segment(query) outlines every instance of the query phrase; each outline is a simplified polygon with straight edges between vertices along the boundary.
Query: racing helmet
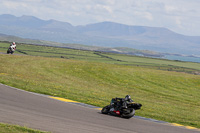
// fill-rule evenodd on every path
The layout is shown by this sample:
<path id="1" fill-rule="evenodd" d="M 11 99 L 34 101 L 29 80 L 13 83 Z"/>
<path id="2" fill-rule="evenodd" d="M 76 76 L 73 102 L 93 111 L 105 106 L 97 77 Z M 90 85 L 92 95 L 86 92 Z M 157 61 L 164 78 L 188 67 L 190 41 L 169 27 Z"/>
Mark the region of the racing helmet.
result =
<path id="1" fill-rule="evenodd" d="M 14 45 L 15 45 L 15 42 L 11 43 Z"/>
<path id="2" fill-rule="evenodd" d="M 131 96 L 130 95 L 126 95 L 125 100 L 130 100 L 131 98 Z"/>

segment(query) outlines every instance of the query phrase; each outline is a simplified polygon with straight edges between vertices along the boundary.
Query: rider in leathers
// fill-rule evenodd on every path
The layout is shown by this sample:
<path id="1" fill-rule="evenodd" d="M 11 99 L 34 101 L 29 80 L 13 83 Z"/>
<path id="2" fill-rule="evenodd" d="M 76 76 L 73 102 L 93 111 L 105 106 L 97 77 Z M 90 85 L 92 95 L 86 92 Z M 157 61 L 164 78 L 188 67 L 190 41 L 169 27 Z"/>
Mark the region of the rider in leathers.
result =
<path id="1" fill-rule="evenodd" d="M 117 98 L 112 98 L 111 103 L 110 102 L 111 107 L 116 108 L 120 108 L 118 109 L 123 108 L 127 108 L 127 104 L 128 104 L 132 102 L 133 102 L 133 101 L 130 96 L 131 95 L 126 95 L 126 97 L 124 98 L 119 98 L 115 97 Z"/>
<path id="2" fill-rule="evenodd" d="M 16 47 L 15 41 L 14 43 L 13 41 L 10 45 L 11 50 L 14 51 L 15 51 Z"/>

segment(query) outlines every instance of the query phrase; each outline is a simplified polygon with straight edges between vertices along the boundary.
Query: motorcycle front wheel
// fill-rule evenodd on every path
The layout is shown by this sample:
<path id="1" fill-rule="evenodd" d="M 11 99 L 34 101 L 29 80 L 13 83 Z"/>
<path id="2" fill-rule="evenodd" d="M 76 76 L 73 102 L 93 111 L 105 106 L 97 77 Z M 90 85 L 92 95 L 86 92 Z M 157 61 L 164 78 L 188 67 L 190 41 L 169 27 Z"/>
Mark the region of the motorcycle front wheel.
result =
<path id="1" fill-rule="evenodd" d="M 108 106 L 104 107 L 101 111 L 102 114 L 108 114 L 110 109 L 110 108 L 109 104 Z"/>
<path id="2" fill-rule="evenodd" d="M 7 51 L 7 54 L 11 53 L 10 52 L 9 48 Z"/>

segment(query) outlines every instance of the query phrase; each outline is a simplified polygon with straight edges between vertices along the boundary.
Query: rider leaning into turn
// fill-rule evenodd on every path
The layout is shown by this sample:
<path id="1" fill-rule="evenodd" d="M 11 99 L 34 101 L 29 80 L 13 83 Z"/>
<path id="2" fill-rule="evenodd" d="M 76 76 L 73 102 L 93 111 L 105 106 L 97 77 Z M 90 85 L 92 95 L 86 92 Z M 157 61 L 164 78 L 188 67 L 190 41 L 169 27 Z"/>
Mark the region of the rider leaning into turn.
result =
<path id="1" fill-rule="evenodd" d="M 133 101 L 130 96 L 131 95 L 126 95 L 125 98 L 119 98 L 115 97 L 117 98 L 112 98 L 110 105 L 115 108 L 117 107 L 118 108 L 127 108 L 127 104 L 134 102 Z"/>
<path id="2" fill-rule="evenodd" d="M 14 51 L 16 48 L 16 43 L 14 42 L 13 41 L 10 45 L 10 46 Z"/>

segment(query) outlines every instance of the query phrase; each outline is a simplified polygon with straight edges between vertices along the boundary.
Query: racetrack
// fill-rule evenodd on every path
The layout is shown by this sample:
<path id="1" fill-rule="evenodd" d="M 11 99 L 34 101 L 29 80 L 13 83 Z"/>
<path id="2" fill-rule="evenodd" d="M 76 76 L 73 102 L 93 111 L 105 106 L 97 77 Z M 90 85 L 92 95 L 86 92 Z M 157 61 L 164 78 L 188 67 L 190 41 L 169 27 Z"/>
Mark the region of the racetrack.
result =
<path id="1" fill-rule="evenodd" d="M 106 115 L 101 114 L 99 110 L 94 109 L 78 105 L 60 101 L 38 94 L 23 91 L 10 87 L 0 84 L 0 122 L 12 124 L 16 124 L 36 129 L 53 132 L 54 133 L 116 133 L 196 133 L 200 131 L 196 130 L 190 130 L 185 128 L 173 126 L 166 124 L 149 121 L 136 118 L 127 119 Z"/>

